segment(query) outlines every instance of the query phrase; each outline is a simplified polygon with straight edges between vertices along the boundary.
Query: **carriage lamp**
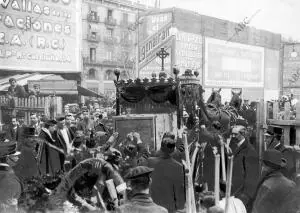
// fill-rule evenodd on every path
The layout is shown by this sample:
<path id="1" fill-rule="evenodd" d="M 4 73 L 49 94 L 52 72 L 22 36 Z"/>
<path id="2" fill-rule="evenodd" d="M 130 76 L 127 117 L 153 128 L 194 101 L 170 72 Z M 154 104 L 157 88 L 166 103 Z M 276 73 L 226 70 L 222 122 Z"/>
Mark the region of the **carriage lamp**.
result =
<path id="1" fill-rule="evenodd" d="M 297 51 L 295 49 L 295 44 L 293 44 L 293 49 L 291 53 L 291 57 L 294 58 L 296 58 L 298 55 Z"/>
<path id="2" fill-rule="evenodd" d="M 118 81 L 119 81 L 120 73 L 120 71 L 117 67 L 114 71 L 115 76 L 116 74 L 117 80 Z"/>

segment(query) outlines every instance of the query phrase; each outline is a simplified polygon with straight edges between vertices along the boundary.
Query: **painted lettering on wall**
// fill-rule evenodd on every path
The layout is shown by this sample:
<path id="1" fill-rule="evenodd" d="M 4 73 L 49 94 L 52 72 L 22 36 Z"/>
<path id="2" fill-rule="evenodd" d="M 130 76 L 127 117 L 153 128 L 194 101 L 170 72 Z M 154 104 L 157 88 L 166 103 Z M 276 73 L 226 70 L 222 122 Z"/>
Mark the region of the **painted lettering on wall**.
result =
<path id="1" fill-rule="evenodd" d="M 0 0 L 0 59 L 18 60 L 21 61 L 30 60 L 54 62 L 61 63 L 70 63 L 75 60 L 74 47 L 75 49 L 77 44 L 76 29 L 77 14 L 76 7 L 76 1 L 72 0 Z M 12 64 L 16 64 L 15 60 Z M 4 62 L 7 64 L 10 62 Z"/>

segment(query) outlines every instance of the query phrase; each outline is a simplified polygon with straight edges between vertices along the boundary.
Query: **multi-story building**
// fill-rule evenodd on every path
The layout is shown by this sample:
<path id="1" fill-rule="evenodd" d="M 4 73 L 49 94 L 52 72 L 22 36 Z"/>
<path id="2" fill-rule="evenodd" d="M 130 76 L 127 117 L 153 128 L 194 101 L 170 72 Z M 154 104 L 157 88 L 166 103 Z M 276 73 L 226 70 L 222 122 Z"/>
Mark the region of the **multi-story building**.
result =
<path id="1" fill-rule="evenodd" d="M 115 79 L 114 70 L 119 67 L 121 73 L 120 78 L 123 79 L 131 78 L 135 76 L 135 66 L 134 66 L 136 47 L 136 31 L 138 23 L 137 18 L 140 12 L 144 12 L 150 5 L 137 3 L 136 1 L 118 0 L 83 0 L 82 9 L 82 54 L 83 60 L 82 85 L 83 85 L 92 90 L 110 96 L 115 95 L 115 89 L 113 81 Z"/>

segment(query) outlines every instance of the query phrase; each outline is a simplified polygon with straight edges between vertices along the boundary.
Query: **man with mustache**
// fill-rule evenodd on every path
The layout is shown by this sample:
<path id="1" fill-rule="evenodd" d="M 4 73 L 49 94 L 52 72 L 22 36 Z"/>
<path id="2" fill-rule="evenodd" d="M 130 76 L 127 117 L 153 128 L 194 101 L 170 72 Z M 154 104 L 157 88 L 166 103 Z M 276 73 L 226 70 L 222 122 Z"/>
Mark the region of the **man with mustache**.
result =
<path id="1" fill-rule="evenodd" d="M 241 200 L 247 208 L 247 212 L 251 212 L 252 204 L 254 198 L 255 190 L 257 186 L 259 179 L 259 159 L 255 149 L 249 142 L 247 138 L 245 137 L 246 133 L 246 128 L 243 126 L 233 126 L 231 134 L 230 147 L 232 151 L 233 159 L 232 189 L 232 195 Z"/>

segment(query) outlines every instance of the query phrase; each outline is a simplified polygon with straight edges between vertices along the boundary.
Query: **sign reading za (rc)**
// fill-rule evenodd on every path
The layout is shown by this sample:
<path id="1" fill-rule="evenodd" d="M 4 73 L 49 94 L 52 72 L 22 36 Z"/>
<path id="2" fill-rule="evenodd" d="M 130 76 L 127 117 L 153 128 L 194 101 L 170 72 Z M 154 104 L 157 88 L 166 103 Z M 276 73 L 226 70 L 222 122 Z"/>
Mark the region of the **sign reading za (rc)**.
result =
<path id="1" fill-rule="evenodd" d="M 26 70 L 41 71 L 59 71 L 72 72 L 80 71 L 80 47 L 79 49 L 80 40 L 78 31 L 80 16 L 80 1 L 76 0 L 0 0 L 0 69 Z"/>

